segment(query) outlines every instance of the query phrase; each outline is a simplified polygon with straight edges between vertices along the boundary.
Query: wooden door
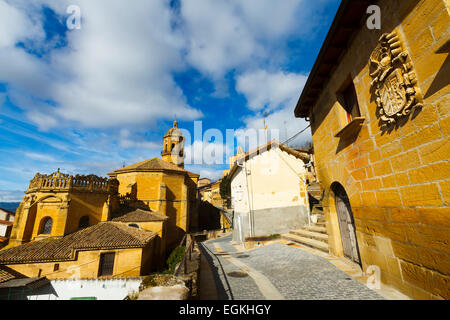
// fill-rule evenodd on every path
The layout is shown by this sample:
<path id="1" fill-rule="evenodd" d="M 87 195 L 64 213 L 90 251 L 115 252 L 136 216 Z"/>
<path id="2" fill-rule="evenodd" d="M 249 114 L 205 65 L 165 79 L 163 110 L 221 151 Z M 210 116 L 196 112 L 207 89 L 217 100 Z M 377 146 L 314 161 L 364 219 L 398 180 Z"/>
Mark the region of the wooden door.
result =
<path id="1" fill-rule="evenodd" d="M 359 252 L 356 235 L 356 230 L 354 222 L 353 215 L 349 201 L 346 193 L 344 189 L 341 187 L 335 190 L 335 200 L 340 229 L 344 255 L 345 256 L 359 264 L 360 262 Z"/>

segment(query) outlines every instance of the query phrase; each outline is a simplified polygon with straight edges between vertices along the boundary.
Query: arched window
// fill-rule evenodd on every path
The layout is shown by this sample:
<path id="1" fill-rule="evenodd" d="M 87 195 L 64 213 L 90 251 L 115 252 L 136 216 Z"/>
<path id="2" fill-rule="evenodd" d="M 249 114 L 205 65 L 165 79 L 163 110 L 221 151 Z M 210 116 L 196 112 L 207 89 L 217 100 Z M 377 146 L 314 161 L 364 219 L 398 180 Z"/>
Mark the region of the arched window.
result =
<path id="1" fill-rule="evenodd" d="M 40 234 L 49 234 L 51 233 L 52 225 L 52 218 L 48 217 L 47 217 L 43 219 L 41 223 L 41 230 Z"/>
<path id="2" fill-rule="evenodd" d="M 81 229 L 85 228 L 89 226 L 89 216 L 84 216 L 80 218 L 79 223 L 79 224 L 78 228 Z"/>

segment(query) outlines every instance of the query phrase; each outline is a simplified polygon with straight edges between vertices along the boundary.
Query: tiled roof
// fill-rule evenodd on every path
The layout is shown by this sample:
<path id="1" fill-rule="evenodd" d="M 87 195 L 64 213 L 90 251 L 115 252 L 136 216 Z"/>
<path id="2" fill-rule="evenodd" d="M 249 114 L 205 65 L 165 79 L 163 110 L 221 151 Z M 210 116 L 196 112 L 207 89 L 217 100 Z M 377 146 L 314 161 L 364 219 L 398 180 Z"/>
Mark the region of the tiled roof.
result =
<path id="1" fill-rule="evenodd" d="M 82 250 L 113 249 L 126 248 L 136 248 L 143 247 L 151 241 L 157 234 L 153 232 L 130 227 L 121 223 L 111 222 L 101 222 L 97 224 L 57 239 L 46 239 L 32 242 L 0 251 L 0 263 L 4 264 L 27 263 L 49 261 L 54 261 L 75 260 L 75 251 Z"/>
<path id="2" fill-rule="evenodd" d="M 140 209 L 139 208 L 124 214 L 123 215 L 116 218 L 112 219 L 112 221 L 123 222 L 143 222 L 164 221 L 168 219 L 168 217 L 166 216 L 152 211 Z"/>
<path id="3" fill-rule="evenodd" d="M 5 266 L 0 265 L 0 283 L 1 283 L 14 279 L 20 278 L 24 278 L 25 276 Z"/>
<path id="4" fill-rule="evenodd" d="M 0 289 L 7 288 L 17 288 L 26 287 L 33 290 L 37 289 L 43 286 L 48 284 L 50 281 L 45 277 L 36 277 L 32 278 L 13 279 L 6 282 L 0 283 Z"/>
<path id="5" fill-rule="evenodd" d="M 171 163 L 158 158 L 155 158 L 147 160 L 127 166 L 114 171 L 114 173 L 119 173 L 135 171 L 171 171 L 187 173 L 191 176 L 200 176 L 196 174 L 191 172 L 190 172 Z"/>

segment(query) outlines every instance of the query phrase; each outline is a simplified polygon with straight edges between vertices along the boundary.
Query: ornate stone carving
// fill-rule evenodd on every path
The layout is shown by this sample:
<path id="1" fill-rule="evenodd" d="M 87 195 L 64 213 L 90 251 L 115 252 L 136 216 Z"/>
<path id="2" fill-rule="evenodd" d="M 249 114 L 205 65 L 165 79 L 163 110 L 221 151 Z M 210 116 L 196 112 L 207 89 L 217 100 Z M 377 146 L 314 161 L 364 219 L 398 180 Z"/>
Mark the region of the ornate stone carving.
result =
<path id="1" fill-rule="evenodd" d="M 422 106 L 419 100 L 418 90 L 415 86 L 417 82 L 416 76 L 414 72 L 407 52 L 403 51 L 400 40 L 396 33 L 384 33 L 380 38 L 378 45 L 370 56 L 370 75 L 372 79 L 371 83 L 371 87 L 376 97 L 377 110 L 380 117 L 382 128 L 395 123 L 401 118 L 410 114 L 413 109 Z"/>

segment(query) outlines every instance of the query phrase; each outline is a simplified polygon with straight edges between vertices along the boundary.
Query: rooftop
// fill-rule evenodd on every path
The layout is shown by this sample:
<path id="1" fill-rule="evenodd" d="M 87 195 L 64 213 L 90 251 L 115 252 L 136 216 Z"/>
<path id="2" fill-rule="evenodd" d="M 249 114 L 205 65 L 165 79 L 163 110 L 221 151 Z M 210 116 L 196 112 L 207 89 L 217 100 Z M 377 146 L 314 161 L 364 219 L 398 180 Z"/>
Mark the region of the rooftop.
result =
<path id="1" fill-rule="evenodd" d="M 139 208 L 124 214 L 116 218 L 112 219 L 112 221 L 119 222 L 150 222 L 165 221 L 169 218 L 168 217 L 162 214 L 148 210 L 144 210 Z"/>
<path id="2" fill-rule="evenodd" d="M 157 234 L 153 232 L 130 227 L 120 223 L 110 222 L 101 222 L 90 227 L 75 232 L 58 239 L 51 238 L 37 241 L 33 241 L 25 244 L 0 251 L 0 264 L 14 264 L 53 261 L 62 261 L 75 260 L 76 251 L 81 251 L 103 249 L 111 249 L 138 248 L 146 246 Z"/>
<path id="3" fill-rule="evenodd" d="M 148 160 L 147 160 L 130 165 L 119 169 L 114 171 L 114 173 L 108 175 L 113 175 L 119 173 L 133 172 L 138 171 L 138 172 L 155 171 L 170 171 L 175 172 L 186 173 L 190 176 L 194 176 L 198 177 L 199 175 L 188 171 L 173 164 L 169 162 L 163 160 L 159 158 L 153 158 Z"/>

